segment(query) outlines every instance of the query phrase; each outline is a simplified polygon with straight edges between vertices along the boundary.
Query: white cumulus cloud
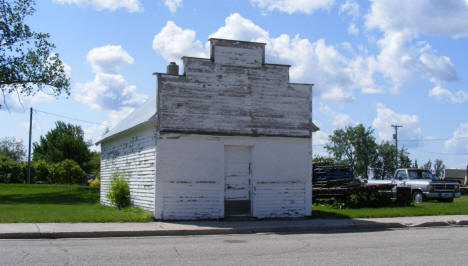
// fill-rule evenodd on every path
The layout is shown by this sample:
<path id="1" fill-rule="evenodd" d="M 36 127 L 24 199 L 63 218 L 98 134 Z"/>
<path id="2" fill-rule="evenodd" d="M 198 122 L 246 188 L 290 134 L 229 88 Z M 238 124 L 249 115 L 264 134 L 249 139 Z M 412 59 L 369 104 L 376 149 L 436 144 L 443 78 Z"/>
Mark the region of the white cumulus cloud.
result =
<path id="1" fill-rule="evenodd" d="M 358 35 L 359 31 L 359 30 L 354 23 L 351 23 L 348 28 L 348 30 L 347 30 L 350 35 L 356 35 L 354 36 Z"/>
<path id="2" fill-rule="evenodd" d="M 122 66 L 133 64 L 134 60 L 121 46 L 108 45 L 106 46 L 98 47 L 93 49 L 89 51 L 86 57 L 88 62 L 90 63 L 94 73 L 117 73 Z"/>
<path id="3" fill-rule="evenodd" d="M 329 122 L 334 126 L 341 128 L 345 127 L 346 126 L 352 126 L 356 124 L 357 124 L 348 114 L 340 113 L 337 112 L 328 106 L 320 103 L 319 110 L 323 117 L 326 117 Z"/>
<path id="4" fill-rule="evenodd" d="M 393 31 L 404 31 L 417 34 L 458 37 L 468 36 L 468 6 L 465 0 L 460 0 L 428 1 L 426 0 L 371 0 L 371 6 L 369 14 L 366 15 L 366 24 L 368 28 L 378 28 L 384 32 Z"/>
<path id="5" fill-rule="evenodd" d="M 285 12 L 290 14 L 295 13 L 301 13 L 310 14 L 316 10 L 321 9 L 328 9 L 334 4 L 335 0 L 249 0 L 252 4 L 257 6 L 262 9 L 265 9 L 269 11 L 277 10 L 281 12 Z"/>
<path id="6" fill-rule="evenodd" d="M 357 3 L 353 0 L 346 0 L 346 2 L 340 5 L 339 12 L 340 16 L 342 14 L 346 14 L 354 18 L 358 18 L 360 13 L 359 8 L 360 10 L 359 4 Z"/>
<path id="7" fill-rule="evenodd" d="M 55 2 L 63 4 L 75 4 L 79 6 L 92 6 L 98 10 L 108 9 L 109 10 L 114 11 L 121 8 L 128 10 L 130 12 L 138 12 L 143 10 L 140 5 L 139 0 L 52 0 Z"/>
<path id="8" fill-rule="evenodd" d="M 446 151 L 451 152 L 468 152 L 468 123 L 463 123 L 459 125 L 459 126 L 454 132 L 451 139 L 447 140 L 445 143 L 445 147 Z"/>
<path id="9" fill-rule="evenodd" d="M 78 94 L 75 95 L 75 99 L 86 104 L 96 110 L 119 110 L 126 107 L 133 108 L 140 105 L 147 99 L 146 95 L 137 93 L 137 88 L 133 85 L 129 85 L 123 76 L 117 73 L 121 67 L 132 64 L 135 60 L 120 46 L 108 45 L 91 49 L 87 55 L 87 60 L 90 64 L 95 74 L 94 80 L 88 82 L 75 84 Z"/>
<path id="10" fill-rule="evenodd" d="M 169 8 L 170 12 L 175 13 L 180 6 L 182 6 L 182 0 L 166 0 L 164 4 Z"/>
<path id="11" fill-rule="evenodd" d="M 380 139 L 386 141 L 390 141 L 393 139 L 394 129 L 391 125 L 402 125 L 402 127 L 398 129 L 398 138 L 402 140 L 418 140 L 422 138 L 422 131 L 419 125 L 419 119 L 417 115 L 405 114 L 401 114 L 394 111 L 384 105 L 385 104 L 380 103 L 377 106 L 377 117 L 373 121 L 372 125 L 376 130 Z M 403 146 L 417 146 L 421 144 L 416 141 L 412 141 L 410 142 L 403 142 Z"/>
<path id="12" fill-rule="evenodd" d="M 319 145 L 317 146 L 325 145 L 329 143 L 329 134 L 325 133 L 327 132 L 320 131 L 316 131 L 318 132 L 314 132 L 313 135 L 312 139 L 313 145 Z"/>
<path id="13" fill-rule="evenodd" d="M 429 96 L 437 98 L 439 100 L 446 100 L 455 103 L 463 103 L 467 101 L 468 101 L 468 92 L 466 92 L 461 90 L 455 91 L 457 92 L 452 92 L 439 86 L 435 87 L 429 91 Z"/>
<path id="14" fill-rule="evenodd" d="M 392 92 L 398 92 L 403 85 L 409 81 L 421 77 L 426 78 L 436 86 L 443 82 L 449 82 L 457 80 L 457 74 L 454 66 L 449 57 L 437 55 L 435 50 L 425 41 L 418 41 L 423 35 L 436 36 L 446 36 L 457 37 L 468 36 L 468 7 L 463 0 L 432 1 L 418 0 L 407 1 L 403 0 L 371 0 L 370 12 L 365 17 L 365 25 L 369 30 L 376 29 L 380 31 L 383 36 L 378 42 L 380 50 L 379 54 L 375 56 L 375 65 L 369 68 L 372 72 L 381 73 L 391 81 L 390 87 Z"/>
<path id="15" fill-rule="evenodd" d="M 168 61 L 174 61 L 180 63 L 180 58 L 183 56 L 206 57 L 208 56 L 200 41 L 195 39 L 196 35 L 195 31 L 190 29 L 183 29 L 179 27 L 172 21 L 168 21 L 159 33 L 154 36 L 153 43 L 153 49 L 159 53 L 160 53 L 162 57 Z"/>
<path id="16" fill-rule="evenodd" d="M 225 18 L 225 25 L 221 27 L 214 33 L 210 34 L 210 38 L 222 38 L 229 39 L 246 40 L 256 42 L 265 42 L 269 41 L 269 33 L 254 23 L 250 20 L 243 17 L 239 13 L 234 13 Z"/>

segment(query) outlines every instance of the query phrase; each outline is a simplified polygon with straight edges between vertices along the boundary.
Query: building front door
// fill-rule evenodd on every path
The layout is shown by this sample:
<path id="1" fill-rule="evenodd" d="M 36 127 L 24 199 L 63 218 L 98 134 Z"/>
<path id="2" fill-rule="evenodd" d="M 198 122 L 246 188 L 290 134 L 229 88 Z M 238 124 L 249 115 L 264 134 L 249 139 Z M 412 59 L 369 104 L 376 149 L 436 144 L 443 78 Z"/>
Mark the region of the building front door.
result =
<path id="1" fill-rule="evenodd" d="M 224 153 L 224 166 L 225 188 L 225 217 L 234 216 L 251 216 L 251 146 L 225 146 Z"/>

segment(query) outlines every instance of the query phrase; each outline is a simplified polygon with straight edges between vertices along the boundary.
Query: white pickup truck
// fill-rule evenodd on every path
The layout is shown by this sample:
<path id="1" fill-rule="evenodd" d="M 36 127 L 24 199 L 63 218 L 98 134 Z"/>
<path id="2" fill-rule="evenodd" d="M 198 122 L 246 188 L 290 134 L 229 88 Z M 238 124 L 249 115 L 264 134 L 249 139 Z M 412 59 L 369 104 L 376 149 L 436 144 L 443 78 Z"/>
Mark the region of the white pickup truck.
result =
<path id="1" fill-rule="evenodd" d="M 419 203 L 426 199 L 435 199 L 446 202 L 452 202 L 454 198 L 461 196 L 460 188 L 460 184 L 457 182 L 442 180 L 437 179 L 430 171 L 422 169 L 410 168 L 405 168 L 401 169 L 397 169 L 393 177 L 389 179 L 378 180 L 376 179 L 369 179 L 368 184 L 395 184 L 392 190 L 393 196 L 396 196 L 396 187 L 410 187 L 412 195 L 413 202 Z"/>

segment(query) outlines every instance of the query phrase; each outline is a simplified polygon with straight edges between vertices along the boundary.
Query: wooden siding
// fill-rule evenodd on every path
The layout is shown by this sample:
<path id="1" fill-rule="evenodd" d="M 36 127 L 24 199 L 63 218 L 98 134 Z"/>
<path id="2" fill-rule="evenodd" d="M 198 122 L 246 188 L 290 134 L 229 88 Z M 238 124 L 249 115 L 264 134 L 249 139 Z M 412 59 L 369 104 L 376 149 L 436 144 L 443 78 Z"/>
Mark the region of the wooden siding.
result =
<path id="1" fill-rule="evenodd" d="M 226 161 L 225 148 L 231 146 L 238 146 L 251 147 L 251 171 L 252 215 L 259 218 L 290 217 L 308 216 L 311 212 L 311 146 L 310 139 L 298 138 L 222 136 L 176 134 L 170 133 L 163 133 L 159 135 L 157 150 L 156 202 L 155 215 L 156 219 L 174 220 L 215 219 L 224 217 L 226 213 L 224 207 L 226 193 L 225 188 Z"/>
<path id="2" fill-rule="evenodd" d="M 155 152 L 156 150 L 155 125 L 142 129 L 101 144 L 101 202 L 104 204 L 110 204 L 106 196 L 112 176 L 116 171 L 125 171 L 130 188 L 131 198 L 131 204 L 147 210 L 154 211 L 155 192 L 155 174 L 156 168 L 155 164 L 156 156 Z"/>
<path id="3" fill-rule="evenodd" d="M 213 60 L 188 57 L 183 58 L 184 63 L 185 75 L 175 76 L 158 74 L 158 125 L 160 132 L 170 132 L 223 135 L 264 136 L 310 137 L 312 128 L 311 113 L 311 99 L 312 85 L 289 83 L 289 66 L 265 64 L 258 62 L 264 59 L 264 46 L 259 44 L 241 43 L 241 47 L 233 47 L 224 42 L 218 41 L 212 43 Z"/>
<path id="4" fill-rule="evenodd" d="M 262 218 L 289 217 L 300 217 L 304 216 L 306 212 L 305 203 L 306 192 L 305 188 L 306 182 L 302 179 L 300 180 L 293 180 L 289 181 L 285 180 L 280 180 L 258 181 L 254 183 L 254 213 L 255 217 Z"/>
<path id="5" fill-rule="evenodd" d="M 165 182 L 164 187 L 164 211 L 163 218 L 169 220 L 179 220 L 208 219 L 218 218 L 223 217 L 220 208 L 220 192 L 222 189 L 220 182 L 212 181 L 188 181 L 184 182 L 180 181 L 173 181 Z"/>

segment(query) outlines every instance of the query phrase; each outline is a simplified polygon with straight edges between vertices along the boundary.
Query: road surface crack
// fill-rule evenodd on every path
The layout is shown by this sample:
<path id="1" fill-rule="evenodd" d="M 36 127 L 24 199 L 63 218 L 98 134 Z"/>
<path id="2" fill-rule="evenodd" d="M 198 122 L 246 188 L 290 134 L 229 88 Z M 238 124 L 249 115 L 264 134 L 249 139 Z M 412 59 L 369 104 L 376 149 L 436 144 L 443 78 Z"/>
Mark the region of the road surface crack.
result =
<path id="1" fill-rule="evenodd" d="M 176 253 L 178 257 L 182 257 L 176 247 L 174 246 L 173 248 Z"/>

